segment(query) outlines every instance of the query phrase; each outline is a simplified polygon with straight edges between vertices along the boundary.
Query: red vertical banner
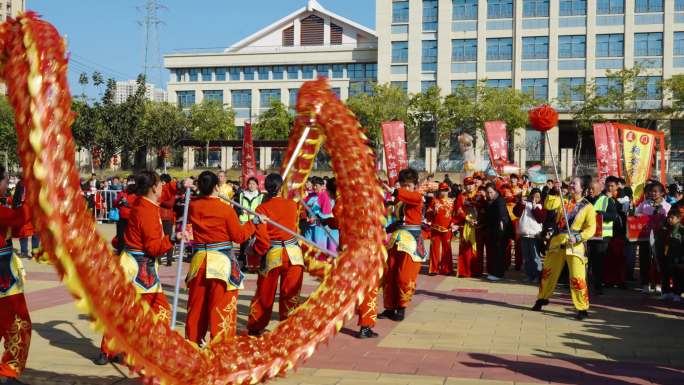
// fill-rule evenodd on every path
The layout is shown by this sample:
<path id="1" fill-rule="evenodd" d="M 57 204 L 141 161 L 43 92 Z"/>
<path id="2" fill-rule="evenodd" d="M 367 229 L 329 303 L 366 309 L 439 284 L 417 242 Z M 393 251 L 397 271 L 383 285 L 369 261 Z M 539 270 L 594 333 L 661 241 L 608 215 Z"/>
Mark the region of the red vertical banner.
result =
<path id="1" fill-rule="evenodd" d="M 404 122 L 399 121 L 392 121 L 388 122 L 383 122 L 382 127 L 384 150 L 388 177 L 390 185 L 394 185 L 397 179 L 399 171 L 408 167 L 408 162 L 406 146 Z"/>
<path id="2" fill-rule="evenodd" d="M 250 177 L 257 177 L 257 171 L 252 134 L 252 128 L 251 123 L 246 122 L 244 127 L 242 155 L 242 178 L 241 183 L 243 187 L 246 187 L 247 181 Z"/>
<path id="3" fill-rule="evenodd" d="M 609 176 L 619 176 L 619 166 L 618 155 L 619 151 L 617 133 L 616 128 L 610 123 L 597 123 L 593 125 L 599 180 L 604 181 Z"/>
<path id="4" fill-rule="evenodd" d="M 503 166 L 508 163 L 508 144 L 506 128 L 506 123 L 502 121 L 489 121 L 484 124 L 489 149 L 490 161 L 493 167 L 499 172 L 503 172 Z"/>

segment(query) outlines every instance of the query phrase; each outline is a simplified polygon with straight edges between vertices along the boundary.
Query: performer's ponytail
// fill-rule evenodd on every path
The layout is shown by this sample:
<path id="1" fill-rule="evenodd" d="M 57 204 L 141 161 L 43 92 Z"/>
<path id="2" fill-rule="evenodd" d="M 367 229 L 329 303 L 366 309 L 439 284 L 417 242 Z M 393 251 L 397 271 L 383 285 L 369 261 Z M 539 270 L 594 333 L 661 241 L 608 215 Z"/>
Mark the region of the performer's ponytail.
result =
<path id="1" fill-rule="evenodd" d="M 283 183 L 283 179 L 280 175 L 276 173 L 272 173 L 266 177 L 265 182 L 266 195 L 264 198 L 263 203 L 278 195 L 279 194 Z"/>
<path id="2" fill-rule="evenodd" d="M 199 175 L 197 183 L 199 192 L 201 196 L 208 196 L 212 195 L 215 189 L 219 182 L 218 176 L 214 173 L 210 171 L 204 171 Z"/>
<path id="3" fill-rule="evenodd" d="M 158 174 L 153 171 L 146 170 L 138 173 L 135 177 L 135 193 L 140 196 L 144 196 L 148 194 L 151 188 L 160 182 L 160 178 Z"/>

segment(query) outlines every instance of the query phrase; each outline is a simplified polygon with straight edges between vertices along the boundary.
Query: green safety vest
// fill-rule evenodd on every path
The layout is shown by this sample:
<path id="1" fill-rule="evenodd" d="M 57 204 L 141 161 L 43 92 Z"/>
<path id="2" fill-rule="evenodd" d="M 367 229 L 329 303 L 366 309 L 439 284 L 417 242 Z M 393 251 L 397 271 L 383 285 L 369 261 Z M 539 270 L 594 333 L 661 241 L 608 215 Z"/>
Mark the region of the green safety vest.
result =
<path id="1" fill-rule="evenodd" d="M 252 210 L 252 211 L 256 211 L 256 209 L 261 203 L 263 199 L 264 195 L 260 193 L 253 199 L 249 200 L 244 194 L 240 194 L 240 199 L 239 203 L 243 206 Z M 240 223 L 245 223 L 252 219 L 252 215 L 248 214 L 243 209 L 243 213 L 239 217 Z"/>
<path id="2" fill-rule="evenodd" d="M 608 197 L 602 194 L 596 201 L 594 204 L 594 207 L 597 213 L 602 213 L 606 212 L 608 205 L 609 201 Z M 602 223 L 601 237 L 613 237 L 613 222 L 604 220 Z"/>

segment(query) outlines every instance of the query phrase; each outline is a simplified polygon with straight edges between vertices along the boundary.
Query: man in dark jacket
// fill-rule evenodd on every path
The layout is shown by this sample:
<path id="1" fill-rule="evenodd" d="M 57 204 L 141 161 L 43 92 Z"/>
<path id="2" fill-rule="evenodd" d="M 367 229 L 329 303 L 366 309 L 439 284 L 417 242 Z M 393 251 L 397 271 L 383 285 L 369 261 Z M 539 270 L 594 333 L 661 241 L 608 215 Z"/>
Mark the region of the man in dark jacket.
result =
<path id="1" fill-rule="evenodd" d="M 487 252 L 487 268 L 488 274 L 487 279 L 494 281 L 498 281 L 504 277 L 505 269 L 504 254 L 508 241 L 511 237 L 511 222 L 505 201 L 501 196 L 494 183 L 489 183 L 485 186 L 488 202 L 485 211 L 485 227 L 486 231 L 485 244 Z"/>
<path id="2" fill-rule="evenodd" d="M 614 225 L 619 219 L 617 208 L 614 201 L 603 192 L 603 183 L 597 180 L 592 183 L 589 196 L 586 198 L 594 207 L 597 214 L 597 230 L 595 236 L 587 242 L 588 263 L 591 283 L 594 290 L 595 295 L 602 294 L 602 281 L 603 277 L 604 261 L 608 248 L 609 243 L 614 234 Z"/>

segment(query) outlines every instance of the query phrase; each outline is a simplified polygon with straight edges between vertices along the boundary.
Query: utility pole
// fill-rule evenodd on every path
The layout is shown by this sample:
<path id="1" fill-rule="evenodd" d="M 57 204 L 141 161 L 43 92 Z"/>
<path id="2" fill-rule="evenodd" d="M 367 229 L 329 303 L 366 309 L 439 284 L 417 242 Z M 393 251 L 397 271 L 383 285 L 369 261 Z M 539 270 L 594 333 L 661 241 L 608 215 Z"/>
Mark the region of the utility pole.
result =
<path id="1" fill-rule="evenodd" d="M 164 10 L 168 9 L 157 0 L 145 0 L 144 4 L 138 7 L 138 11 L 144 14 L 144 18 L 137 23 L 145 29 L 145 47 L 143 69 L 143 73 L 147 82 L 153 84 L 162 89 L 162 68 L 160 46 L 159 25 L 163 23 L 158 14 L 158 10 Z M 153 74 L 157 76 L 156 80 L 152 78 Z"/>

